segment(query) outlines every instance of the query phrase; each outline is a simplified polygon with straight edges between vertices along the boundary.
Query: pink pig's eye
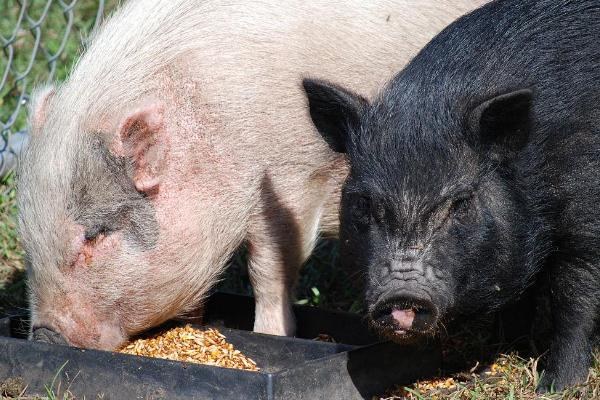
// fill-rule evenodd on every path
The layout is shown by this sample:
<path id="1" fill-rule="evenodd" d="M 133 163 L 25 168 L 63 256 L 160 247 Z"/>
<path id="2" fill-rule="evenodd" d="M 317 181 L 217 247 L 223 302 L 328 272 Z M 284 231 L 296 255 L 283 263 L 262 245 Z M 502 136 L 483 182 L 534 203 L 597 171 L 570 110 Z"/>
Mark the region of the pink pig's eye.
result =
<path id="1" fill-rule="evenodd" d="M 103 225 L 98 225 L 87 229 L 84 234 L 84 237 L 86 241 L 92 241 L 96 239 L 101 235 L 106 235 L 109 233 L 109 229 L 107 226 Z"/>

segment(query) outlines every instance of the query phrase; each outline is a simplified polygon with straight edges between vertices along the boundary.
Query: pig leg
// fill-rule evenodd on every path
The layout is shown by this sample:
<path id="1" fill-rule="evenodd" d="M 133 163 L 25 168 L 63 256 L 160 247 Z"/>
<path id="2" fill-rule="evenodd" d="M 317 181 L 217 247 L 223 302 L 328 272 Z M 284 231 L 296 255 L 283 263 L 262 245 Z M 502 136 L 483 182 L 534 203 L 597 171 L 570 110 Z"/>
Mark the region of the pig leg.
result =
<path id="1" fill-rule="evenodd" d="M 298 192 L 287 198 L 276 195 L 270 183 L 263 182 L 263 189 L 259 206 L 252 218 L 247 242 L 249 256 L 248 265 L 250 277 L 253 286 L 256 304 L 254 331 L 263 333 L 292 336 L 295 332 L 295 320 L 291 308 L 294 288 L 300 267 L 312 252 L 317 235 L 323 200 L 323 196 L 305 192 L 303 198 L 298 198 Z"/>
<path id="2" fill-rule="evenodd" d="M 280 239 L 274 244 L 273 238 L 266 234 L 262 236 L 253 235 L 248 243 L 249 253 L 248 266 L 256 303 L 254 330 L 256 332 L 286 336 L 292 336 L 295 332 L 295 320 L 291 309 L 293 289 L 301 262 L 297 258 L 289 259 L 278 247 L 286 245 L 286 239 Z"/>
<path id="3" fill-rule="evenodd" d="M 538 392 L 545 392 L 553 388 L 558 391 L 563 389 L 567 386 L 584 382 L 587 376 L 592 360 L 592 339 L 599 310 L 599 287 L 600 277 L 592 271 L 586 261 L 585 265 L 567 264 L 560 265 L 552 276 L 556 277 L 551 286 L 552 315 L 554 324 L 553 339 L 548 357 L 546 370 L 538 387 Z M 580 259 L 579 263 L 584 264 Z"/>

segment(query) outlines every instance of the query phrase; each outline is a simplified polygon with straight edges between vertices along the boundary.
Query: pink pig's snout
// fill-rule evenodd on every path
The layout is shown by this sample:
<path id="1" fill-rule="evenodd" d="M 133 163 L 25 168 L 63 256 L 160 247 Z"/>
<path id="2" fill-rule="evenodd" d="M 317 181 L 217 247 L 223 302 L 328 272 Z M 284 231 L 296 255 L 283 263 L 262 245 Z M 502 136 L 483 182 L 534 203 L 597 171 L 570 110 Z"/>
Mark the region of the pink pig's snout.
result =
<path id="1" fill-rule="evenodd" d="M 68 345 L 83 348 L 90 348 L 102 350 L 114 350 L 123 345 L 129 339 L 118 320 L 114 315 L 107 318 L 99 315 L 90 304 L 75 301 L 71 297 L 72 307 L 67 307 L 63 304 L 54 304 L 54 307 L 63 306 L 58 309 L 49 309 L 43 306 L 37 308 L 33 314 L 30 339 L 50 343 Z"/>
<path id="2" fill-rule="evenodd" d="M 92 326 L 86 324 L 78 325 L 71 323 L 66 326 L 61 323 L 51 327 L 48 325 L 41 325 L 37 323 L 32 328 L 30 339 L 48 343 L 66 345 L 83 348 L 89 348 L 101 350 L 114 350 L 120 347 L 126 342 L 127 338 L 118 327 L 110 325 Z"/>

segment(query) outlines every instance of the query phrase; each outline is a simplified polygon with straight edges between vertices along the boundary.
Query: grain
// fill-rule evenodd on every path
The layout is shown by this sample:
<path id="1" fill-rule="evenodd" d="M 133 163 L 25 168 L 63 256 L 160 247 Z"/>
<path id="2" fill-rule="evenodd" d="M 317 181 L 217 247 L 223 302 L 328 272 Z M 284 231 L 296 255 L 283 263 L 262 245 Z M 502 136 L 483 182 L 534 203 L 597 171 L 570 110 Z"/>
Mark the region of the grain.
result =
<path id="1" fill-rule="evenodd" d="M 146 338 L 139 338 L 127 344 L 118 351 L 122 353 L 134 355 L 151 357 L 231 368 L 253 371 L 258 371 L 259 369 L 254 361 L 244 355 L 225 340 L 225 336 L 215 329 L 200 330 L 187 325 L 172 328 L 157 335 Z"/>

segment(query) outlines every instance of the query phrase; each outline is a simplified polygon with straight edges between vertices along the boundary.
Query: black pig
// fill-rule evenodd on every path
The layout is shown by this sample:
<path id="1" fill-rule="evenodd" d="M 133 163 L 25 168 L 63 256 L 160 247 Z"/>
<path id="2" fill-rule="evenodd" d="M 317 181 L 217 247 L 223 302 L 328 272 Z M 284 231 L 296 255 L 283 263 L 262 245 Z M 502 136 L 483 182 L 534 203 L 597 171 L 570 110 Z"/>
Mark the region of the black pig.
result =
<path id="1" fill-rule="evenodd" d="M 334 151 L 347 153 L 352 168 L 342 195 L 341 220 L 342 262 L 368 268 L 366 299 L 373 324 L 384 334 L 398 341 L 434 332 L 440 321 L 454 315 L 493 311 L 515 299 L 544 276 L 549 277 L 554 331 L 546 369 L 538 390 L 559 389 L 585 380 L 592 357 L 591 339 L 598 324 L 600 297 L 600 92 L 600 0 L 507 0 L 493 2 L 454 22 L 428 44 L 412 62 L 392 80 L 372 104 L 349 91 L 325 81 L 305 79 L 303 83 L 309 99 L 310 113 L 317 128 Z"/>

